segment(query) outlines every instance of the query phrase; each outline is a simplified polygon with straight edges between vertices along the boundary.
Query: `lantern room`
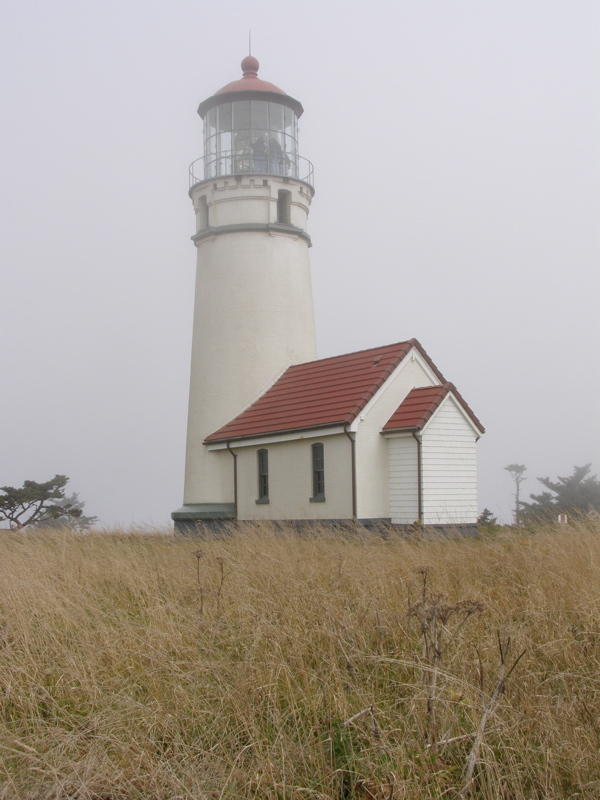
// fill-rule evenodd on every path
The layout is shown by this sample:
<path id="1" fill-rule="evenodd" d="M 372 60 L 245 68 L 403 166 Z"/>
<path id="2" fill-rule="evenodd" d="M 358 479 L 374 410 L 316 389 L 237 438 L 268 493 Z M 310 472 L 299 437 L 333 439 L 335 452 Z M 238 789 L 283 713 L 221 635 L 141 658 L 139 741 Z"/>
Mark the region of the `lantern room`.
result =
<path id="1" fill-rule="evenodd" d="M 199 105 L 198 112 L 204 123 L 204 154 L 190 166 L 190 185 L 216 177 L 242 175 L 273 175 L 300 180 L 313 185 L 312 164 L 298 152 L 298 119 L 303 111 L 302 105 L 273 84 L 258 78 L 259 61 L 251 55 L 242 60 L 242 78 L 227 85 Z"/>

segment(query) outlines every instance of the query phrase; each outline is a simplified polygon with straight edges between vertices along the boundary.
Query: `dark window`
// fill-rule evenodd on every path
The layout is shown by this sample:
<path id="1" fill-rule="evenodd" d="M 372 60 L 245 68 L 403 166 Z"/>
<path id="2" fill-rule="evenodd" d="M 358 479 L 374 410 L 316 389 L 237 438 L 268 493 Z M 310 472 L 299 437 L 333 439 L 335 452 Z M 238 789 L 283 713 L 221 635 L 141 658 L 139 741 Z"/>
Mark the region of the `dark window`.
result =
<path id="1" fill-rule="evenodd" d="M 291 217 L 290 213 L 291 207 L 291 192 L 287 190 L 278 190 L 277 211 L 277 223 L 291 224 Z"/>
<path id="2" fill-rule="evenodd" d="M 201 196 L 198 202 L 197 211 L 197 231 L 205 230 L 208 226 L 208 208 L 207 199 L 205 196 Z"/>
<path id="3" fill-rule="evenodd" d="M 258 479 L 258 494 L 257 503 L 269 503 L 269 498 L 268 464 L 268 449 L 261 449 L 257 451 Z"/>
<path id="4" fill-rule="evenodd" d="M 313 486 L 313 495 L 312 500 L 325 500 L 325 486 L 324 463 L 324 445 L 321 443 L 312 444 L 312 464 Z"/>

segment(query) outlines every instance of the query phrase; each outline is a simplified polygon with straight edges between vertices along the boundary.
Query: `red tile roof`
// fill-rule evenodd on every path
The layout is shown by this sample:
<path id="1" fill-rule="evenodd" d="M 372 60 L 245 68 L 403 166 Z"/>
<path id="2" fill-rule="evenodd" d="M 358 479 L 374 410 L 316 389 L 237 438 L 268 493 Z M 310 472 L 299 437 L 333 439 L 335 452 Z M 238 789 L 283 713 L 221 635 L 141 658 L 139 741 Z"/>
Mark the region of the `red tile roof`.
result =
<path id="1" fill-rule="evenodd" d="M 453 393 L 466 413 L 480 432 L 484 433 L 484 428 L 472 411 L 459 394 L 453 384 L 446 382 L 441 385 L 430 386 L 412 389 L 384 426 L 382 431 L 419 430 L 423 428 L 449 392 Z"/>
<path id="2" fill-rule="evenodd" d="M 442 384 L 445 380 L 416 338 L 403 342 L 290 366 L 275 383 L 248 408 L 224 426 L 206 437 L 205 442 L 211 443 L 341 424 L 350 424 L 413 347 L 417 348 Z"/>
<path id="3" fill-rule="evenodd" d="M 223 427 L 206 437 L 205 441 L 210 442 L 337 424 L 350 423 L 414 345 L 416 340 L 409 341 L 309 362 L 289 367 L 277 381 L 251 406 Z"/>

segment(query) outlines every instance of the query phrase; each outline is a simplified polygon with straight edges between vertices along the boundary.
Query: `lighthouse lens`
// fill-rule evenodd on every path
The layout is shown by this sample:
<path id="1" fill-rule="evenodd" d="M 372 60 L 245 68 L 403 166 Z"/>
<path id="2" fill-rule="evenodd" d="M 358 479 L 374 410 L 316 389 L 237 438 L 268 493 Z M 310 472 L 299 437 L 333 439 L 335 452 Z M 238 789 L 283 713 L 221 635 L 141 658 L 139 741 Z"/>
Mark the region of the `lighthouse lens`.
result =
<path id="1" fill-rule="evenodd" d="M 205 168 L 207 177 L 244 173 L 255 174 L 271 174 L 298 177 L 297 118 L 292 109 L 278 102 L 259 100 L 237 100 L 230 102 L 225 102 L 209 110 L 205 119 Z"/>

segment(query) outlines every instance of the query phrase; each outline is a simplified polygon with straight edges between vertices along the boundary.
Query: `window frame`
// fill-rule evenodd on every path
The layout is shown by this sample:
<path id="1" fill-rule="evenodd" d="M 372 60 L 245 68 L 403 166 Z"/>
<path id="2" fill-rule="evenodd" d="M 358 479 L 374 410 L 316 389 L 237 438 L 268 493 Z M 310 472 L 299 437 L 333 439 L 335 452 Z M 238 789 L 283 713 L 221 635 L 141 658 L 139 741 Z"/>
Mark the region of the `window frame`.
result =
<path id="1" fill-rule="evenodd" d="M 311 461 L 312 483 L 312 495 L 309 502 L 326 502 L 325 489 L 325 468 L 324 445 L 321 441 L 311 445 Z"/>
<path id="2" fill-rule="evenodd" d="M 268 448 L 261 448 L 257 450 L 257 483 L 258 495 L 256 500 L 256 504 L 269 504 L 269 469 Z"/>

